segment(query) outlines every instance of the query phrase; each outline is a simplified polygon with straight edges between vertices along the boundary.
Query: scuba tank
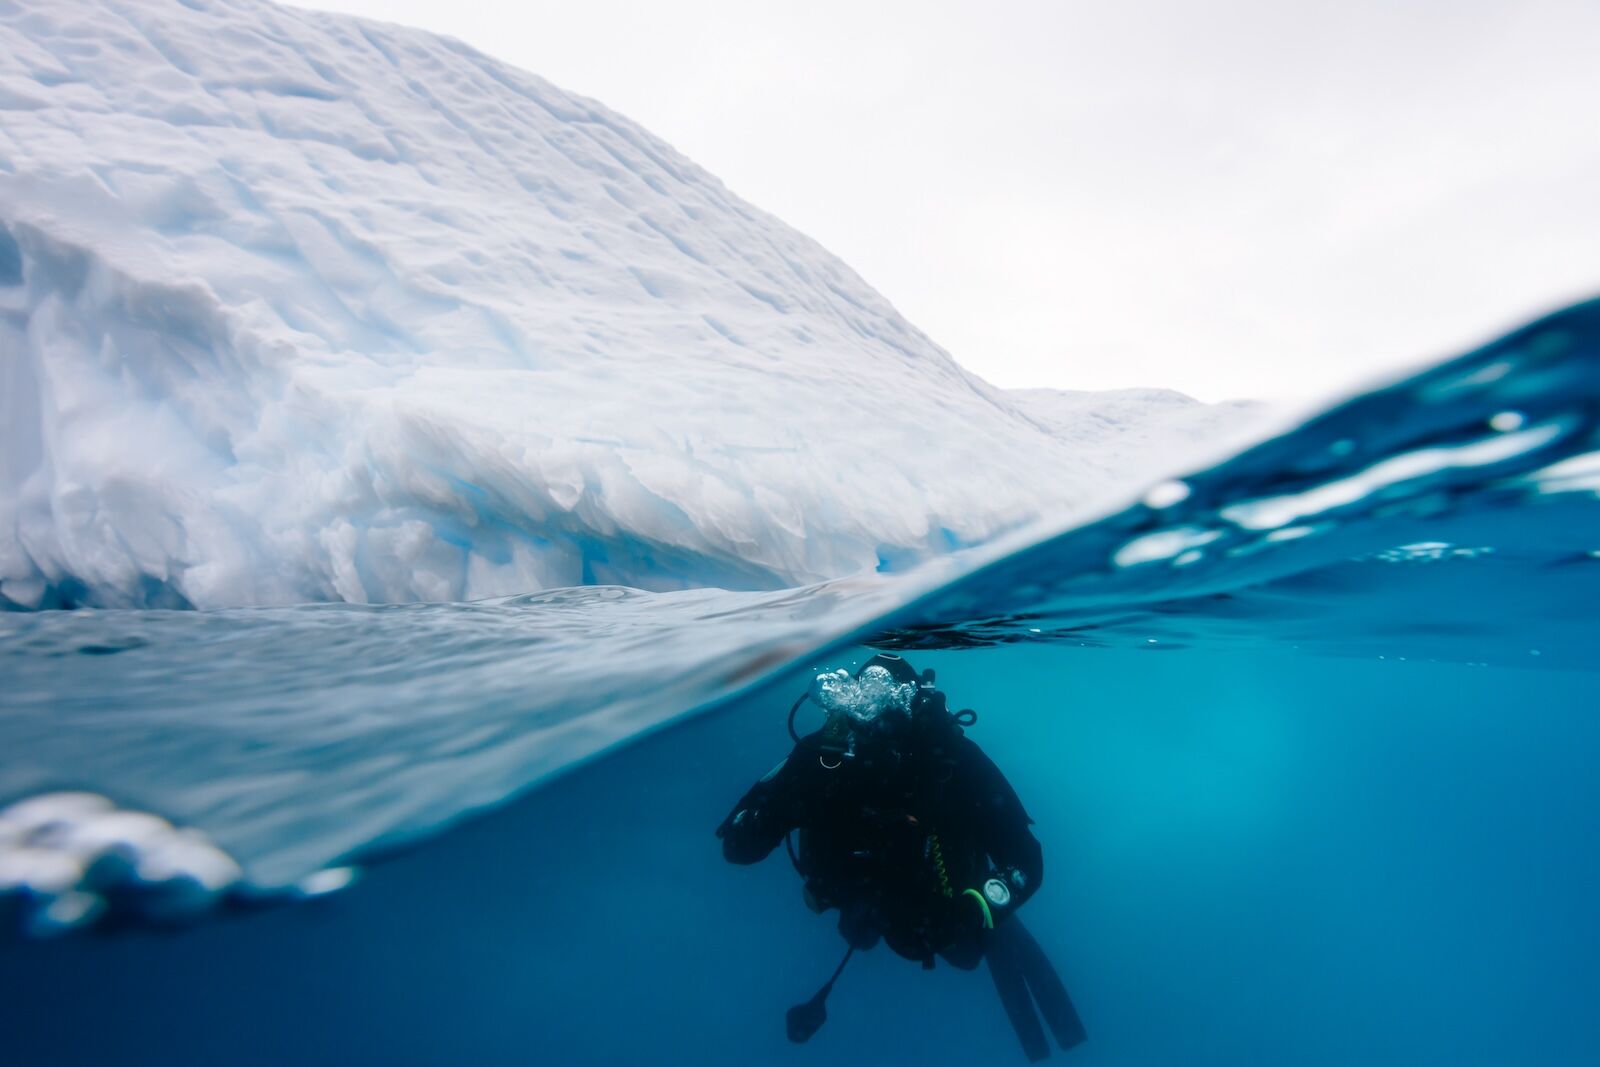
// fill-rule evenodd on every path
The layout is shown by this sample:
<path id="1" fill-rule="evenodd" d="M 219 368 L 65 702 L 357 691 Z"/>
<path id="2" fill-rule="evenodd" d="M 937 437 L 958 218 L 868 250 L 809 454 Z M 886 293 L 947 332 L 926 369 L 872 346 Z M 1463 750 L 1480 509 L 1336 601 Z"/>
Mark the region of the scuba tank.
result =
<path id="1" fill-rule="evenodd" d="M 929 767 L 935 787 L 950 781 L 956 764 L 959 742 L 964 736 L 964 727 L 974 725 L 978 714 L 970 708 L 953 714 L 948 710 L 945 694 L 934 686 L 934 672 L 931 668 L 924 671 L 919 681 L 918 691 L 913 698 L 911 715 L 912 729 L 911 751 L 915 759 Z"/>

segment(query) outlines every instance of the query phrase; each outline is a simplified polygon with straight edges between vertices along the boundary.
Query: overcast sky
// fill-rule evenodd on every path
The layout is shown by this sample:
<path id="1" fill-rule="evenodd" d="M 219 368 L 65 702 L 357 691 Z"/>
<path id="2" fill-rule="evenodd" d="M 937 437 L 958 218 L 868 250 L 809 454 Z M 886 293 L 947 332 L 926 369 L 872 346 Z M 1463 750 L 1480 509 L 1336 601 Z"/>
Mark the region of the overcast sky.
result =
<path id="1" fill-rule="evenodd" d="M 1163 384 L 1211 401 L 1237 396 L 1304 398 L 1456 350 L 1524 317 L 1600 290 L 1600 0 L 1447 0 L 1031 2 L 944 0 L 633 0 L 314 0 L 304 4 L 442 31 L 632 117 L 716 174 L 735 192 L 822 242 L 970 369 L 998 385 L 1090 389 Z"/>

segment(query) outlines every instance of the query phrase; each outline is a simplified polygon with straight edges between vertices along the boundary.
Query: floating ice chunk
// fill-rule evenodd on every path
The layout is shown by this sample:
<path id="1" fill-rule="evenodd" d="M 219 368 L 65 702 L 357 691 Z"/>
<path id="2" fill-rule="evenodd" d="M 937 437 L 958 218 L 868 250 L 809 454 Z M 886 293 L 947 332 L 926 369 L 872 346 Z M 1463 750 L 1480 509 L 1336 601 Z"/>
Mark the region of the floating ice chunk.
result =
<path id="1" fill-rule="evenodd" d="M 195 917 L 216 905 L 239 885 L 243 872 L 235 860 L 196 829 L 180 829 L 154 814 L 115 808 L 107 798 L 87 793 L 52 793 L 29 798 L 0 811 L 0 911 L 15 915 L 18 930 L 30 936 L 50 936 L 93 923 L 114 907 L 130 918 L 167 922 Z"/>
<path id="2" fill-rule="evenodd" d="M 299 880 L 295 885 L 296 891 L 303 897 L 310 898 L 323 896 L 338 892 L 350 886 L 358 879 L 359 872 L 358 868 L 347 866 L 319 870 Z"/>

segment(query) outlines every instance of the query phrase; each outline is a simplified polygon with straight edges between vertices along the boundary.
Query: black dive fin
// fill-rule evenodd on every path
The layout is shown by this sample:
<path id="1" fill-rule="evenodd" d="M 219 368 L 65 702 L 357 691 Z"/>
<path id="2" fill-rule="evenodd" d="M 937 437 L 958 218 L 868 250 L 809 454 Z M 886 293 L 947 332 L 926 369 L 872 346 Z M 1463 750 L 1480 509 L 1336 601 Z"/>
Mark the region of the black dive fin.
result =
<path id="1" fill-rule="evenodd" d="M 810 1001 L 790 1007 L 786 1014 L 786 1030 L 789 1041 L 797 1044 L 806 1042 L 826 1021 L 826 999 L 828 988 L 824 987 Z"/>
<path id="2" fill-rule="evenodd" d="M 817 1032 L 826 1021 L 826 1000 L 837 980 L 852 956 L 855 948 L 851 945 L 830 978 L 809 1001 L 791 1007 L 786 1014 L 786 1032 L 789 1040 L 797 1044 L 806 1042 Z"/>
<path id="3" fill-rule="evenodd" d="M 1013 945 L 1012 949 L 1040 1012 L 1062 1050 L 1070 1049 L 1087 1040 L 1086 1030 L 1056 970 L 1033 936 L 1013 916 L 1003 925 L 1011 928 L 1007 938 Z"/>
<path id="4" fill-rule="evenodd" d="M 1049 1057 L 1050 1048 L 1032 1003 L 1014 940 L 1000 932 L 1015 923 L 1014 917 L 995 930 L 995 937 L 984 956 L 1001 1002 L 1029 1062 L 1038 1062 Z"/>

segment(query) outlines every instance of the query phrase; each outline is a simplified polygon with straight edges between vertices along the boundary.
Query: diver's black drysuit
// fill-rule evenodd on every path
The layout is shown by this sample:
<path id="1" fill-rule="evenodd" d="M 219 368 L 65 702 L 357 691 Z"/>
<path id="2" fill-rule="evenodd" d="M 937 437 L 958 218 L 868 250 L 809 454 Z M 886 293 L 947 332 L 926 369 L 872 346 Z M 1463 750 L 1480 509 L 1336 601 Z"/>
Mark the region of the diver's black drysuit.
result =
<path id="1" fill-rule="evenodd" d="M 724 855 L 731 863 L 750 864 L 767 857 L 794 829 L 799 831 L 797 861 L 812 906 L 840 908 L 840 930 L 850 942 L 864 948 L 880 934 L 899 955 L 930 964 L 936 953 L 965 968 L 975 967 L 981 958 L 982 909 L 966 892 L 997 876 L 1007 879 L 1012 911 L 1036 890 L 1042 877 L 1042 852 L 1016 794 L 991 760 L 967 737 L 955 737 L 946 758 L 937 762 L 886 750 L 848 760 L 827 752 L 820 732 L 803 737 L 786 760 L 747 792 L 720 829 Z"/>
<path id="2" fill-rule="evenodd" d="M 1031 821 L 1008 781 L 945 709 L 941 694 L 915 708 L 902 735 L 842 748 L 825 730 L 801 737 L 788 757 L 751 788 L 717 829 L 727 860 L 747 865 L 765 858 L 794 830 L 799 834 L 793 861 L 805 880 L 805 901 L 815 910 L 840 909 L 839 931 L 853 948 L 870 948 L 880 937 L 897 953 L 931 968 L 937 955 L 958 968 L 971 969 L 987 957 L 995 983 L 1030 1061 L 1048 1055 L 1048 1045 L 1028 999 L 1030 989 L 1063 1049 L 1083 1040 L 1083 1029 L 1054 970 L 1013 912 L 1039 888 L 1043 874 L 1042 849 L 1030 829 Z"/>

